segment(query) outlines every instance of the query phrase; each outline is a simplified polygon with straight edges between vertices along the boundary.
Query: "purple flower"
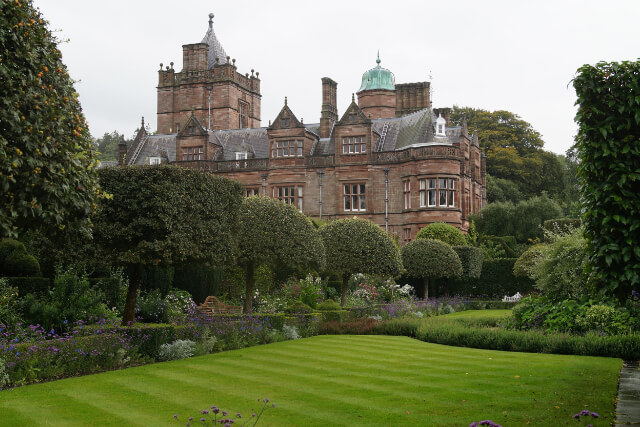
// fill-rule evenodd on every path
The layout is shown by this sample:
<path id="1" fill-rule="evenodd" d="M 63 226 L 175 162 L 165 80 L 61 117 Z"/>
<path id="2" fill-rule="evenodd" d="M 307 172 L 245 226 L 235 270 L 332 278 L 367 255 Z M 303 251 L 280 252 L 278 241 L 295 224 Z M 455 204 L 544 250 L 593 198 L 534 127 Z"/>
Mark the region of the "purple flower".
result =
<path id="1" fill-rule="evenodd" d="M 266 403 L 268 403 L 270 400 L 267 398 L 265 398 L 264 401 Z"/>
<path id="2" fill-rule="evenodd" d="M 176 419 L 178 418 L 178 414 L 174 414 L 173 416 L 175 420 Z"/>
<path id="3" fill-rule="evenodd" d="M 591 416 L 595 418 L 599 418 L 599 414 L 595 412 L 593 412 L 592 411 Z"/>
<path id="4" fill-rule="evenodd" d="M 193 417 L 189 417 L 189 421 L 193 420 Z"/>
<path id="5" fill-rule="evenodd" d="M 200 421 L 204 423 L 206 420 L 205 418 L 201 418 Z"/>
<path id="6" fill-rule="evenodd" d="M 241 413 L 237 413 L 236 416 L 238 418 L 242 418 L 242 417 Z"/>
<path id="7" fill-rule="evenodd" d="M 580 413 L 580 415 L 585 416 L 589 416 L 590 414 L 591 413 L 587 410 L 582 410 Z"/>
<path id="8" fill-rule="evenodd" d="M 226 411 L 222 411 L 222 415 L 225 416 L 227 415 L 227 412 Z"/>
<path id="9" fill-rule="evenodd" d="M 201 413 L 202 414 L 208 414 L 209 412 L 209 411 L 205 409 L 206 410 L 202 410 Z"/>
<path id="10" fill-rule="evenodd" d="M 580 418 L 580 414 L 574 414 L 573 417 L 574 419 L 578 419 Z"/>
<path id="11" fill-rule="evenodd" d="M 476 422 L 474 422 L 470 424 L 469 427 L 477 427 L 478 425 L 478 423 Z"/>

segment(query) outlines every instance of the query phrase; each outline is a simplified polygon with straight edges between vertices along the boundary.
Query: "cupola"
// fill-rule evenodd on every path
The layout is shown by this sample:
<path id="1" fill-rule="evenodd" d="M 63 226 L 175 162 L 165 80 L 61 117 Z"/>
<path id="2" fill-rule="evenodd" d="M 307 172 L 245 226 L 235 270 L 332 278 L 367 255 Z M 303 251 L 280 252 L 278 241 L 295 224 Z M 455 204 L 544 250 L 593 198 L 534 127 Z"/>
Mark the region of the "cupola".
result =
<path id="1" fill-rule="evenodd" d="M 439 116 L 436 121 L 436 136 L 446 136 L 446 121 L 442 116 L 440 113 Z"/>
<path id="2" fill-rule="evenodd" d="M 395 79 L 394 75 L 391 71 L 380 66 L 381 60 L 378 52 L 376 62 L 377 66 L 365 72 L 362 77 L 362 83 L 358 92 L 381 89 L 386 90 L 395 90 Z"/>

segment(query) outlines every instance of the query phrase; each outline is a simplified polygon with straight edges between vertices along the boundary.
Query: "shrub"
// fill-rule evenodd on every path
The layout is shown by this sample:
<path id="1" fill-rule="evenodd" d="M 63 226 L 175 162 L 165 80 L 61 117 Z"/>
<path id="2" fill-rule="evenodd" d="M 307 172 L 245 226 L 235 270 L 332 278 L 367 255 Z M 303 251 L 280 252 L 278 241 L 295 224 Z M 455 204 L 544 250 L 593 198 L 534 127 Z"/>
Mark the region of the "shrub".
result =
<path id="1" fill-rule="evenodd" d="M 432 239 L 444 242 L 452 246 L 464 246 L 467 242 L 462 232 L 457 228 L 451 225 L 444 223 L 432 223 L 421 229 L 419 231 L 416 236 L 416 239 Z"/>
<path id="2" fill-rule="evenodd" d="M 482 270 L 483 252 L 480 248 L 469 246 L 453 246 L 454 250 L 460 259 L 462 266 L 462 277 L 475 278 L 479 278 Z"/>
<path id="3" fill-rule="evenodd" d="M 6 277 L 7 283 L 11 286 L 16 287 L 20 296 L 24 296 L 30 293 L 38 295 L 46 295 L 50 288 L 50 279 L 43 277 Z"/>
<path id="4" fill-rule="evenodd" d="M 162 361 L 166 361 L 177 360 L 192 357 L 195 352 L 196 342 L 189 340 L 177 340 L 168 344 L 162 344 L 159 348 L 158 355 L 158 359 Z"/>
<path id="5" fill-rule="evenodd" d="M 0 239 L 0 274 L 2 271 L 2 267 L 6 258 L 10 255 L 15 251 L 23 253 L 27 253 L 25 245 L 21 242 L 17 240 L 6 238 Z"/>
<path id="6" fill-rule="evenodd" d="M 91 286 L 92 287 L 100 290 L 104 296 L 104 302 L 108 308 L 117 308 L 120 313 L 124 307 L 124 299 L 126 295 L 126 284 L 123 283 L 122 277 L 113 276 L 109 277 L 92 278 L 88 279 Z"/>
<path id="7" fill-rule="evenodd" d="M 310 313 L 313 311 L 311 307 L 301 301 L 296 301 L 288 307 L 285 311 L 290 314 L 305 314 Z"/>
<path id="8" fill-rule="evenodd" d="M 196 309 L 196 305 L 188 292 L 174 289 L 169 292 L 164 299 L 166 315 L 167 320 L 172 323 L 178 323 L 185 320 L 189 313 Z"/>
<path id="9" fill-rule="evenodd" d="M 533 269 L 542 256 L 544 250 L 544 246 L 540 244 L 536 244 L 528 249 L 518 258 L 514 264 L 513 271 L 513 275 L 516 277 L 522 277 L 533 278 Z"/>
<path id="10" fill-rule="evenodd" d="M 29 293 L 21 302 L 23 317 L 32 324 L 40 324 L 48 330 L 53 329 L 60 331 L 67 330 L 70 325 L 81 320 L 85 321 L 94 319 L 99 319 L 107 315 L 108 311 L 106 307 L 102 302 L 103 296 L 100 291 L 90 287 L 87 277 L 80 275 L 73 271 L 58 271 L 54 280 L 53 290 L 47 295 L 40 297 Z"/>
<path id="11" fill-rule="evenodd" d="M 143 322 L 150 323 L 166 323 L 168 320 L 167 304 L 163 298 L 159 290 L 155 289 L 139 297 L 136 309 L 137 314 Z"/>
<path id="12" fill-rule="evenodd" d="M 584 315 L 576 319 L 576 323 L 581 329 L 585 331 L 604 332 L 609 335 L 618 335 L 628 332 L 631 326 L 630 316 L 628 312 L 622 312 L 615 309 L 613 306 L 599 304 L 589 307 Z"/>
<path id="13" fill-rule="evenodd" d="M 21 319 L 19 313 L 18 289 L 8 285 L 6 280 L 0 277 L 0 325 L 5 325 L 5 327 L 14 327 L 16 323 L 20 323 Z M 3 387 L 0 383 L 0 389 Z"/>
<path id="14" fill-rule="evenodd" d="M 536 287 L 543 293 L 556 300 L 571 298 L 578 298 L 587 293 L 587 279 L 585 270 L 588 257 L 587 246 L 581 230 L 576 230 L 570 234 L 557 238 L 555 242 L 548 244 L 542 248 L 542 254 L 531 270 L 536 281 Z"/>
<path id="15" fill-rule="evenodd" d="M 544 221 L 542 226 L 544 234 L 562 234 L 568 234 L 576 229 L 581 228 L 582 222 L 580 219 L 574 218 L 558 218 Z"/>
<path id="16" fill-rule="evenodd" d="M 36 258 L 25 252 L 21 252 L 16 250 L 6 257 L 4 261 L 3 269 L 5 276 L 26 277 L 40 276 L 40 267 Z"/>
<path id="17" fill-rule="evenodd" d="M 324 301 L 317 306 L 317 310 L 326 311 L 330 311 L 341 310 L 342 308 L 339 303 L 333 300 L 329 299 Z"/>
<path id="18" fill-rule="evenodd" d="M 298 339 L 301 337 L 299 335 L 296 327 L 292 325 L 284 325 L 282 328 L 282 332 L 284 336 L 287 340 L 293 340 Z"/>

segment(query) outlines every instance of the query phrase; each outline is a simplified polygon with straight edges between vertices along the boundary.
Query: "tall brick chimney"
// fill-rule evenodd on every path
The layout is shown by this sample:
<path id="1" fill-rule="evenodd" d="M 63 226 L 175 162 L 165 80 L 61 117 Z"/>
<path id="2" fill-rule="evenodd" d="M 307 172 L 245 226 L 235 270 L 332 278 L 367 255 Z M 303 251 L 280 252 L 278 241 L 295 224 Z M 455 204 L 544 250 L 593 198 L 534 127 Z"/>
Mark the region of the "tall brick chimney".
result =
<path id="1" fill-rule="evenodd" d="M 328 138 L 334 123 L 338 120 L 337 101 L 337 83 L 328 77 L 322 77 L 322 107 L 321 112 L 319 134 L 321 138 Z"/>
<path id="2" fill-rule="evenodd" d="M 125 166 L 126 164 L 126 160 L 127 146 L 123 136 L 122 136 L 121 140 L 118 144 L 118 165 L 121 166 Z"/>

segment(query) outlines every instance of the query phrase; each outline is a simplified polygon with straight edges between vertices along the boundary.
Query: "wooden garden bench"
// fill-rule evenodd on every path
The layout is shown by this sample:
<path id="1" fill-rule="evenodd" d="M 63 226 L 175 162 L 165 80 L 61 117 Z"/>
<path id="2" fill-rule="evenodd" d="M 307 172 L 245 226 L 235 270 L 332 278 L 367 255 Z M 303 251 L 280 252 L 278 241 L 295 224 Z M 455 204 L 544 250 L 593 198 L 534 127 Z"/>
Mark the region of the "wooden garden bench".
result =
<path id="1" fill-rule="evenodd" d="M 213 296 L 208 296 L 202 304 L 197 307 L 200 311 L 211 314 L 242 314 L 243 309 L 242 306 L 234 306 L 225 304 L 219 301 L 217 297 Z"/>

